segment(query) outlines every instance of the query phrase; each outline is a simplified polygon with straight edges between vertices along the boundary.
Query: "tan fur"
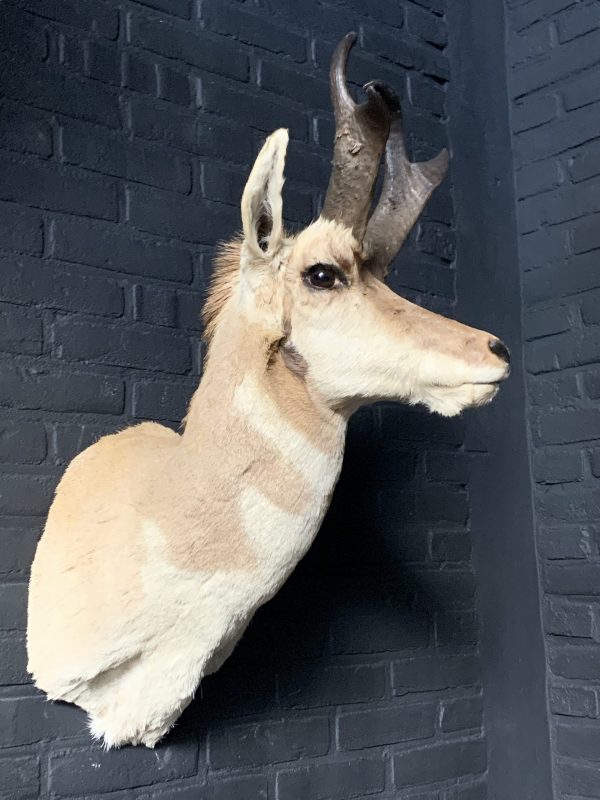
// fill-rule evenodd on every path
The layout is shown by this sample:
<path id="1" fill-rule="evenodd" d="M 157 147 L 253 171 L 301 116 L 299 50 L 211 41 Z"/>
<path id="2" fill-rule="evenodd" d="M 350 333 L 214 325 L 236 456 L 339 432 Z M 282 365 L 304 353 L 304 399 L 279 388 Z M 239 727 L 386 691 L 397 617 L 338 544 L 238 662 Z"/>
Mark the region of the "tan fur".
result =
<path id="1" fill-rule="evenodd" d="M 89 712 L 91 732 L 110 746 L 141 743 L 152 746 L 164 735 L 193 696 L 202 676 L 214 671 L 227 658 L 257 608 L 273 596 L 311 544 L 326 511 L 340 471 L 347 418 L 361 404 L 382 398 L 423 404 L 446 415 L 491 400 L 508 367 L 488 350 L 489 335 L 424 311 L 395 295 L 362 266 L 361 246 L 349 230 L 332 221 L 319 220 L 295 237 L 286 237 L 282 227 L 281 192 L 287 133 L 279 131 L 267 140 L 249 177 L 242 203 L 243 237 L 222 246 L 203 315 L 209 347 L 203 378 L 192 399 L 181 436 L 155 423 L 144 423 L 102 439 L 75 458 L 60 482 L 32 568 L 28 626 L 29 667 L 37 684 L 52 698 L 75 702 Z M 344 280 L 332 290 L 317 290 L 307 283 L 307 269 L 321 262 L 342 269 Z"/>

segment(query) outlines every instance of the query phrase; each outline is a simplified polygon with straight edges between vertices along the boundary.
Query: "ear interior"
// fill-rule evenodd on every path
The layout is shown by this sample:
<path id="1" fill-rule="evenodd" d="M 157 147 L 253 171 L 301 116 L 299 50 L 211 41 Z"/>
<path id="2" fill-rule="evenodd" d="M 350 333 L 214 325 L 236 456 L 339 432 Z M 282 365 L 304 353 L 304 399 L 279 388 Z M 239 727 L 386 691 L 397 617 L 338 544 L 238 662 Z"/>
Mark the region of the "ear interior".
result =
<path id="1" fill-rule="evenodd" d="M 283 238 L 282 192 L 284 180 L 283 174 L 288 140 L 288 130 L 280 129 L 269 136 L 256 159 L 243 193 L 241 207 L 244 236 L 247 246 L 256 254 L 272 254 L 277 250 Z"/>

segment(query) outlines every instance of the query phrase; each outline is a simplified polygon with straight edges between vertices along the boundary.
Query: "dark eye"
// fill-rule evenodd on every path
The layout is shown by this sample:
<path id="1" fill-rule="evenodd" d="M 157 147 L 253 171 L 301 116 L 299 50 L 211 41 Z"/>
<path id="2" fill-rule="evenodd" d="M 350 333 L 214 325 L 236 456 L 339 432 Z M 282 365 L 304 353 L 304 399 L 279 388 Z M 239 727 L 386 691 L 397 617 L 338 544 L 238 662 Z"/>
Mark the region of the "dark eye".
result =
<path id="1" fill-rule="evenodd" d="M 322 289 L 333 289 L 339 279 L 337 271 L 333 266 L 325 264 L 316 264 L 308 269 L 305 275 L 305 279 L 313 288 Z"/>

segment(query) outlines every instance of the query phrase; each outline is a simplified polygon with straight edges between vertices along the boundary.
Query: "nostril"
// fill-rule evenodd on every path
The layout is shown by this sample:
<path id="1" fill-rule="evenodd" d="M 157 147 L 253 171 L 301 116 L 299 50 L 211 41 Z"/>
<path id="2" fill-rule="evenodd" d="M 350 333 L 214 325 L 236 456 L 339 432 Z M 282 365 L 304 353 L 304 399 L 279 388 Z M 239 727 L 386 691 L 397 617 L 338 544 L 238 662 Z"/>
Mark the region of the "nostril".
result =
<path id="1" fill-rule="evenodd" d="M 490 351 L 508 364 L 510 364 L 510 352 L 506 345 L 499 339 L 496 338 L 489 340 L 488 344 Z"/>

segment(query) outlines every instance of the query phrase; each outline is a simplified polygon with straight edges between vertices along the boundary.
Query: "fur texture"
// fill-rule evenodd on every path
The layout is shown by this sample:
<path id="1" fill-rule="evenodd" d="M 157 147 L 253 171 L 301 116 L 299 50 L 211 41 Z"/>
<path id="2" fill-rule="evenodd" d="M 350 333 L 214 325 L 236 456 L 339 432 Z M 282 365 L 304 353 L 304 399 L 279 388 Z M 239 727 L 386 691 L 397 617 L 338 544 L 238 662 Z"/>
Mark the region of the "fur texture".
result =
<path id="1" fill-rule="evenodd" d="M 153 746 L 170 728 L 194 694 L 203 676 L 215 671 L 229 655 L 257 608 L 274 595 L 309 547 L 323 518 L 340 472 L 347 418 L 360 404 L 383 398 L 425 405 L 446 415 L 491 400 L 508 366 L 489 350 L 490 335 L 442 318 L 400 299 L 362 266 L 360 246 L 346 227 L 320 219 L 294 238 L 286 237 L 282 227 L 281 194 L 287 133 L 278 131 L 266 141 L 249 178 L 242 203 L 244 237 L 223 247 L 204 314 L 210 347 L 202 381 L 193 397 L 181 436 L 155 423 L 144 423 L 102 439 L 73 459 L 60 482 L 32 568 L 28 625 L 29 670 L 49 698 L 74 702 L 89 712 L 91 733 L 111 748 L 128 743 Z M 334 265 L 338 279 L 330 290 L 311 287 L 308 274 L 314 264 Z"/>

